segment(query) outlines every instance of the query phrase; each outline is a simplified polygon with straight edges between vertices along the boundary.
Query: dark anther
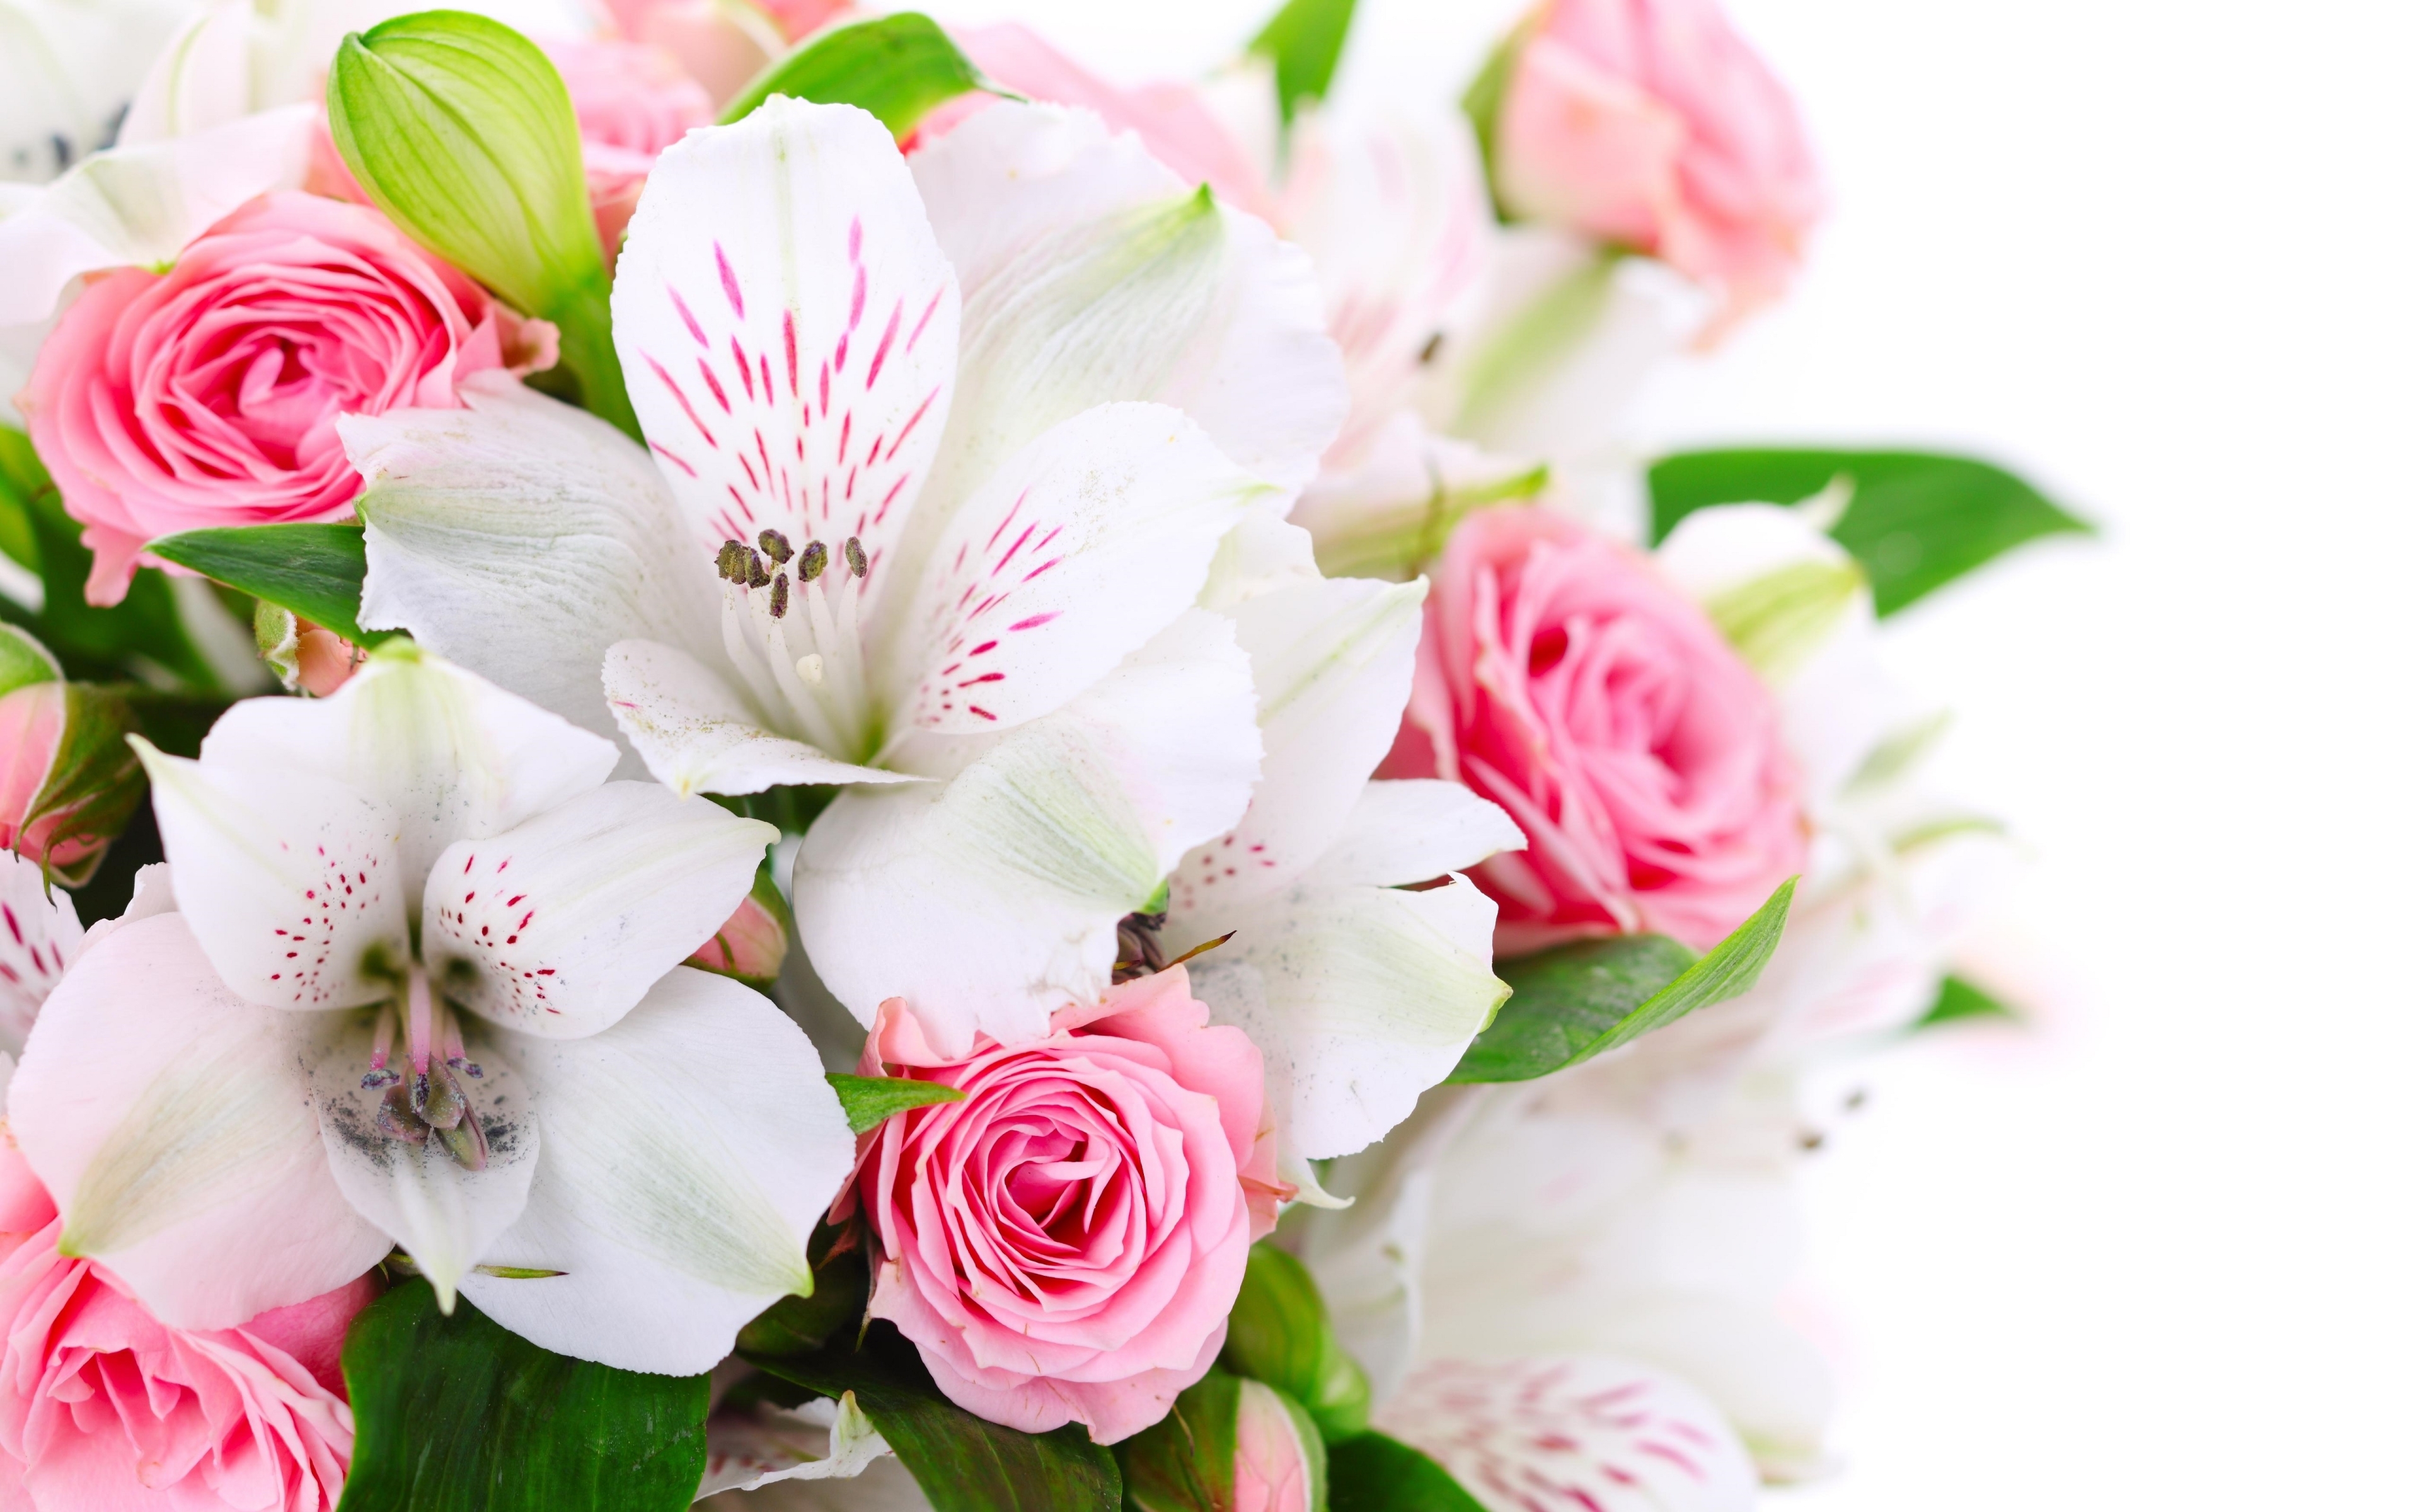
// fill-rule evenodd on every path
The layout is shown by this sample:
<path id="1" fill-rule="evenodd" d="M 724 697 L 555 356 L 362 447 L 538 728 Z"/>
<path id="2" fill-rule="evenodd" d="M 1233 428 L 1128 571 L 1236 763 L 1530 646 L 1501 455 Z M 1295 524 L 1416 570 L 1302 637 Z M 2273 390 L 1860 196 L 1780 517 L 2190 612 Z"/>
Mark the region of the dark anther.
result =
<path id="1" fill-rule="evenodd" d="M 859 538 L 851 536 L 845 542 L 844 554 L 849 569 L 859 578 L 863 579 L 868 573 L 868 562 Z"/>
<path id="2" fill-rule="evenodd" d="M 798 576 L 801 583 L 812 582 L 821 575 L 829 561 L 829 552 L 824 543 L 818 540 L 810 542 L 799 559 Z"/>
<path id="3" fill-rule="evenodd" d="M 478 1063 L 470 1061 L 462 1057 L 457 1057 L 448 1059 L 447 1063 L 450 1068 L 472 1079 L 482 1079 L 484 1074 L 483 1069 Z"/>
<path id="4" fill-rule="evenodd" d="M 746 564 L 748 558 L 747 548 L 737 540 L 726 540 L 716 554 L 716 567 L 720 578 L 732 582 L 745 583 L 747 576 Z"/>
<path id="5" fill-rule="evenodd" d="M 784 534 L 777 531 L 768 529 L 759 532 L 757 542 L 759 547 L 777 567 L 787 564 L 794 553 Z"/>
<path id="6" fill-rule="evenodd" d="M 785 615 L 789 601 L 789 581 L 785 573 L 776 572 L 772 579 L 769 609 L 772 616 L 778 620 Z"/>
<path id="7" fill-rule="evenodd" d="M 763 558 L 753 551 L 749 551 L 746 566 L 746 586 L 751 589 L 766 587 L 771 579 L 766 570 Z"/>
<path id="8" fill-rule="evenodd" d="M 1124 982 L 1153 975 L 1166 966 L 1167 959 L 1157 937 L 1166 921 L 1166 912 L 1154 914 L 1131 913 L 1117 925 L 1118 955 L 1112 970 L 1112 982 Z"/>
<path id="9" fill-rule="evenodd" d="M 1433 363 L 1445 339 L 1445 333 L 1440 331 L 1432 334 L 1423 345 L 1418 356 L 1418 361 L 1424 365 Z"/>
<path id="10" fill-rule="evenodd" d="M 361 1088 L 365 1090 L 376 1090 L 396 1085 L 401 1081 L 401 1073 L 392 1069 L 379 1069 L 366 1073 L 361 1080 Z"/>

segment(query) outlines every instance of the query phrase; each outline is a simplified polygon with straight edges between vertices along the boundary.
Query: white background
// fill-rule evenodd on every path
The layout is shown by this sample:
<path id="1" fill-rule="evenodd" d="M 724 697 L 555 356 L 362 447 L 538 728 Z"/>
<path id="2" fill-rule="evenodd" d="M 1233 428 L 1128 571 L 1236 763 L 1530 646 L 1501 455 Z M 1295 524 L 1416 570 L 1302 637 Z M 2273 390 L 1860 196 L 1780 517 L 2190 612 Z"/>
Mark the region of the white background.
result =
<path id="1" fill-rule="evenodd" d="M 1802 439 L 1943 443 L 2016 464 L 2106 528 L 2100 541 L 2036 548 L 1894 622 L 1892 653 L 1910 679 L 1960 710 L 1938 776 L 2013 820 L 2037 859 L 1991 943 L 2000 968 L 2029 979 L 2044 1023 L 2031 1036 L 1946 1041 L 1872 1065 L 1869 1105 L 1813 1164 L 1807 1313 L 1843 1366 L 1837 1479 L 1771 1498 L 1778 1512 L 2420 1507 L 2420 1013 L 2413 656 L 2420 605 L 2420 8 L 2399 0 L 2300 0 L 2292 6 L 2120 0 L 1734 0 L 1737 17 L 1799 94 L 1828 168 L 1837 205 L 1798 295 L 1713 359 L 1668 376 L 1648 402 L 1652 432 L 1668 440 Z M 1098 68 L 1129 80 L 1197 72 L 1225 58 L 1260 20 L 1256 0 L 963 0 L 931 7 L 947 21 L 1018 14 Z M 1343 100 L 1450 98 L 1513 8 L 1498 0 L 1363 0 Z"/>

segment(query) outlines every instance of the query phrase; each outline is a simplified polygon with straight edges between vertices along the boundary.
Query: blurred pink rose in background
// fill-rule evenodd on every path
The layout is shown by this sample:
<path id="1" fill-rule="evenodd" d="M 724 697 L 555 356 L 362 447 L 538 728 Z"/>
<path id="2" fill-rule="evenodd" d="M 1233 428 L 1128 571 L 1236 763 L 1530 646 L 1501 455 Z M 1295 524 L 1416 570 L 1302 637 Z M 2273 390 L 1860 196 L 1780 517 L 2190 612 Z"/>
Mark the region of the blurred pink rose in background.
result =
<path id="1" fill-rule="evenodd" d="M 1099 1005 L 1060 1011 L 1047 1039 L 1010 1047 L 982 1040 L 968 1058 L 941 1059 L 900 1000 L 884 1003 L 863 1057 L 866 1074 L 896 1072 L 961 1088 L 965 1101 L 923 1106 L 892 1118 L 861 1142 L 859 1176 L 838 1211 L 860 1204 L 878 1242 L 871 1316 L 891 1319 L 918 1348 L 942 1392 L 967 1410 L 1030 1433 L 1081 1420 L 1096 1443 L 1115 1443 L 1153 1424 L 1217 1359 L 1252 1240 L 1272 1227 L 1280 1195 L 1271 1143 L 1262 1138 L 1262 1055 L 1239 1028 L 1210 1026 L 1180 966 L 1112 988 Z"/>
<path id="2" fill-rule="evenodd" d="M 367 1278 L 299 1305 L 261 1315 L 237 1329 L 188 1333 L 164 1327 L 94 1264 L 56 1254 L 59 1223 L 50 1199 L 0 1125 L 0 1512 L 82 1512 L 154 1505 L 189 1511 L 327 1512 L 338 1502 L 355 1438 L 338 1364 L 344 1331 L 376 1290 Z"/>
<path id="3" fill-rule="evenodd" d="M 145 543 L 165 533 L 203 527 L 347 518 L 362 485 L 335 432 L 338 415 L 414 407 L 455 408 L 460 380 L 485 369 L 532 370 L 553 362 L 553 327 L 519 319 L 472 282 L 413 245 L 379 213 L 364 207 L 289 191 L 257 198 L 192 242 L 166 274 L 128 268 L 100 277 L 69 309 L 43 346 L 19 408 L 29 417 L 32 440 L 96 557 L 85 596 L 97 605 L 122 599 Z"/>
<path id="4" fill-rule="evenodd" d="M 752 893 L 710 939 L 687 960 L 687 964 L 746 981 L 764 982 L 777 978 L 787 952 L 787 923 L 772 903 Z"/>
<path id="5" fill-rule="evenodd" d="M 1652 930 L 1702 949 L 1720 940 L 1803 865 L 1807 844 L 1795 776 L 1772 695 L 1696 603 L 1662 579 L 1651 559 L 1543 507 L 1482 510 L 1457 527 L 1434 572 L 1412 696 L 1399 740 L 1381 776 L 1453 778 L 1506 810 L 1530 840 L 1528 851 L 1496 855 L 1471 873 L 1498 904 L 1497 952 L 1517 954 L 1573 938 Z"/>
<path id="6" fill-rule="evenodd" d="M 545 48 L 569 90 L 577 119 L 589 195 L 609 270 L 656 158 L 692 128 L 712 123 L 715 109 L 707 91 L 672 55 L 655 45 L 617 40 L 582 39 L 550 41 Z"/>
<path id="7" fill-rule="evenodd" d="M 1714 0 L 1548 0 L 1515 40 L 1517 50 L 1495 127 L 1495 178 L 1505 206 L 1517 217 L 1545 221 L 1647 252 L 1722 291 L 1735 311 L 1769 301 L 1784 292 L 1824 201 L 1820 175 L 1795 106 L 1782 85 L 1733 30 Z"/>
<path id="8" fill-rule="evenodd" d="M 854 12 L 845 0 L 603 0 L 604 8 L 623 39 L 655 46 L 672 56 L 718 105 L 734 96 L 767 65 L 783 55 L 789 45 Z"/>
<path id="9" fill-rule="evenodd" d="M 1213 110 L 1198 85 L 1164 82 L 1126 89 L 1100 78 L 1021 24 L 1005 23 L 952 32 L 954 39 L 985 75 L 1013 91 L 1037 100 L 1091 109 L 1114 131 L 1135 131 L 1151 155 L 1190 184 L 1207 183 L 1219 197 L 1265 220 L 1277 218 L 1272 190 L 1261 166 Z M 976 92 L 943 106 L 920 128 L 920 135 L 937 135 L 994 98 Z"/>

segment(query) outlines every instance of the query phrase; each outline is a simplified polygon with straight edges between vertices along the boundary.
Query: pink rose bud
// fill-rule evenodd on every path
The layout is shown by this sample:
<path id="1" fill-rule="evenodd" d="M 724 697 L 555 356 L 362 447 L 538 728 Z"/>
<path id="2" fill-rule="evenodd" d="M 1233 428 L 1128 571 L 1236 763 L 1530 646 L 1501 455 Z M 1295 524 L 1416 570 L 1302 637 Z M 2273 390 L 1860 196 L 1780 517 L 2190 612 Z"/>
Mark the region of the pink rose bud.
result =
<path id="1" fill-rule="evenodd" d="M 239 1328 L 192 1333 L 164 1327 L 92 1262 L 59 1256 L 57 1215 L 0 1124 L 0 1505 L 47 1512 L 140 1506 L 283 1512 L 328 1512 L 337 1504 L 355 1438 L 337 1363 L 345 1330 L 376 1290 L 366 1277 L 312 1301 L 259 1316 Z"/>
<path id="2" fill-rule="evenodd" d="M 415 407 L 457 408 L 461 380 L 488 369 L 528 370 L 551 364 L 554 331 L 543 322 L 523 323 L 473 283 L 415 246 L 374 209 L 298 193 L 274 193 L 249 203 L 192 242 L 166 273 L 123 268 L 90 284 L 44 343 L 21 404 L 34 442 L 96 557 L 85 596 L 97 605 L 122 599 L 145 542 L 195 528 L 348 518 L 363 485 L 336 434 L 338 416 Z"/>
<path id="3" fill-rule="evenodd" d="M 88 875 L 138 803 L 145 789 L 141 770 L 124 738 L 132 722 L 126 702 L 115 693 L 61 680 L 50 655 L 20 630 L 0 629 L 0 848 L 13 851 L 71 882 Z"/>
<path id="4" fill-rule="evenodd" d="M 1234 1437 L 1236 1443 L 1233 1512 L 1311 1512 L 1316 1466 L 1324 1460 L 1320 1442 L 1306 1414 L 1280 1393 L 1255 1380 L 1242 1380 Z"/>
<path id="5" fill-rule="evenodd" d="M 288 691 L 327 698 L 340 688 L 366 659 L 366 651 L 331 630 L 302 619 L 264 600 L 256 607 L 255 629 L 261 655 Z"/>
<path id="6" fill-rule="evenodd" d="M 578 124 L 589 197 L 610 270 L 656 157 L 692 129 L 712 123 L 715 109 L 707 91 L 661 48 L 638 42 L 580 39 L 551 41 L 546 48 L 570 93 Z"/>
<path id="7" fill-rule="evenodd" d="M 1699 606 L 1662 578 L 1651 559 L 1544 508 L 1483 510 L 1456 528 L 1433 576 L 1411 702 L 1383 776 L 1451 778 L 1504 808 L 1529 839 L 1528 849 L 1491 856 L 1472 875 L 1499 906 L 1496 950 L 1511 955 L 1589 935 L 1657 932 L 1706 949 L 1747 918 L 1783 880 L 1803 869 L 1807 845 L 1795 765 L 1783 744 L 1778 711 L 1771 693 Z"/>
<path id="8" fill-rule="evenodd" d="M 1517 217 L 1544 221 L 1650 253 L 1725 293 L 1735 311 L 1768 301 L 1784 291 L 1823 204 L 1822 181 L 1796 109 L 1781 84 L 1731 27 L 1714 0 L 1546 0 L 1519 36 L 1493 123 L 1495 180 L 1503 204 Z"/>
<path id="9" fill-rule="evenodd" d="M 1006 1047 L 980 1037 L 969 1057 L 946 1059 L 932 1050 L 902 1000 L 882 1004 L 861 1069 L 940 1082 L 965 1092 L 963 1101 L 917 1107 L 889 1119 L 861 1139 L 858 1175 L 838 1211 L 861 1206 L 876 1243 L 872 1317 L 890 1319 L 918 1349 L 940 1390 L 967 1411 L 1031 1433 L 1080 1420 L 1097 1443 L 1121 1441 L 1155 1424 L 1218 1358 L 1254 1236 L 1269 1223 L 1275 1156 L 1260 1134 L 1264 1092 L 1262 1055 L 1239 1028 L 1212 1026 L 1179 966 L 1112 988 L 1099 1005 L 1060 1011 L 1047 1039 Z"/>
<path id="10" fill-rule="evenodd" d="M 753 983 L 771 982 L 779 974 L 787 950 L 787 912 L 777 894 L 765 885 L 746 899 L 708 942 L 688 959 L 688 965 Z"/>

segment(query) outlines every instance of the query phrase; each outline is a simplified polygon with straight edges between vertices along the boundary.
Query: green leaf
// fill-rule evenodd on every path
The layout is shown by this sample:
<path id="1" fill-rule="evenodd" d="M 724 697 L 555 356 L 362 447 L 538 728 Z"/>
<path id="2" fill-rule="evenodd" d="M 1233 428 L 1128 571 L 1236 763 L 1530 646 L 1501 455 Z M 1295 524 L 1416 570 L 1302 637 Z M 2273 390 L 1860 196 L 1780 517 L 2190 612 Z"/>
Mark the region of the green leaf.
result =
<path id="1" fill-rule="evenodd" d="M 1289 0 L 1247 46 L 1249 53 L 1267 58 L 1275 67 L 1280 116 L 1289 124 L 1306 100 L 1315 104 L 1325 97 L 1331 84 L 1354 18 L 1356 0 Z"/>
<path id="2" fill-rule="evenodd" d="M 150 567 L 138 570 L 122 602 L 106 608 L 91 606 L 84 597 L 94 557 L 81 543 L 82 526 L 65 513 L 57 491 L 23 433 L 0 426 L 0 514 L 9 515 L 32 536 L 31 559 L 16 558 L 36 571 L 42 584 L 42 607 L 37 611 L 0 596 L 0 620 L 32 631 L 56 657 L 69 677 L 97 684 L 129 679 L 209 692 L 223 691 L 222 682 L 191 640 L 165 575 Z"/>
<path id="3" fill-rule="evenodd" d="M 1370 1431 L 1329 1444 L 1327 1466 L 1330 1512 L 1485 1512 L 1485 1508 L 1437 1462 L 1420 1451 L 1377 1431 Z"/>
<path id="4" fill-rule="evenodd" d="M 2023 1023 L 2023 1015 L 1965 979 L 1952 975 L 1945 977 L 1932 1006 L 1908 1027 L 1911 1033 L 1960 1023 L 1983 1022 Z"/>
<path id="5" fill-rule="evenodd" d="M 1792 503 L 1812 497 L 1841 478 L 1853 488 L 1850 502 L 1830 533 L 1862 563 L 1871 583 L 1878 614 L 1889 615 L 2023 543 L 2059 532 L 2092 533 L 2094 527 L 2054 503 L 2014 473 L 1975 459 L 1929 453 L 1766 448 L 1681 453 L 1663 458 L 1648 471 L 1654 538 L 1659 541 L 1691 512 L 1709 505 L 1752 501 Z"/>
<path id="6" fill-rule="evenodd" d="M 1797 878 L 1783 883 L 1759 910 L 1703 957 L 1693 960 L 1687 947 L 1661 935 L 1633 935 L 1580 942 L 1494 964 L 1497 974 L 1512 985 L 1512 996 L 1446 1079 L 1457 1084 L 1529 1080 L 1575 1065 L 1679 1019 L 1697 1009 L 1735 997 L 1753 987 L 1783 933 Z"/>
<path id="7" fill-rule="evenodd" d="M 814 1288 L 808 1296 L 789 1295 L 779 1300 L 739 1332 L 737 1348 L 741 1353 L 769 1357 L 794 1355 L 817 1349 L 845 1329 L 853 1330 L 861 1323 L 871 1285 L 863 1245 L 835 1250 L 844 1231 L 825 1222 L 818 1225 L 808 1244 Z"/>
<path id="8" fill-rule="evenodd" d="M 1461 100 L 1461 106 L 1472 126 L 1480 150 L 1482 166 L 1499 220 L 1512 220 L 1496 188 L 1498 125 L 1521 47 L 1534 22 L 1525 20 L 1504 38 L 1489 54 Z"/>
<path id="9" fill-rule="evenodd" d="M 905 136 L 934 106 L 985 85 L 980 73 L 931 18 L 911 10 L 826 30 L 766 69 L 729 103 L 721 118 L 727 124 L 742 119 L 774 94 L 817 103 L 856 104 L 880 119 L 895 135 Z"/>
<path id="10" fill-rule="evenodd" d="M 273 524 L 191 531 L 152 541 L 151 553 L 287 610 L 361 645 L 388 638 L 385 634 L 365 634 L 357 622 L 365 570 L 365 531 L 357 524 Z"/>
<path id="11" fill-rule="evenodd" d="M 339 1512 L 678 1512 L 693 1500 L 705 1471 L 708 1379 L 641 1375 L 551 1353 L 498 1326 L 463 1300 L 445 1317 L 427 1281 L 413 1278 L 394 1289 L 359 1315 L 348 1335 L 342 1359 L 359 1437 Z"/>
<path id="12" fill-rule="evenodd" d="M 1366 1374 L 1335 1337 L 1325 1301 L 1308 1271 L 1296 1257 L 1264 1240 L 1249 1250 L 1245 1280 L 1231 1316 L 1221 1363 L 1229 1369 L 1269 1384 L 1289 1396 L 1308 1412 L 1322 1436 L 1331 1441 L 1363 1431 L 1367 1426 L 1371 1392 Z"/>
<path id="13" fill-rule="evenodd" d="M 1116 1445 L 1126 1512 L 1233 1512 L 1238 1415 L 1243 1382 L 1236 1376 L 1214 1367 L 1203 1379 L 1179 1396 L 1168 1417 Z"/>
<path id="14" fill-rule="evenodd" d="M 868 1077 L 829 1072 L 826 1078 L 838 1095 L 853 1133 L 862 1134 L 896 1114 L 914 1107 L 964 1100 L 965 1093 L 955 1088 L 905 1077 Z"/>
<path id="15" fill-rule="evenodd" d="M 557 370 L 534 380 L 639 436 L 610 333 L 609 282 L 587 194 L 578 128 L 568 92 L 551 63 L 533 42 L 499 22 L 460 11 L 429 10 L 396 18 L 344 39 L 328 77 L 327 101 L 331 131 L 338 150 L 374 203 L 414 238 L 491 288 L 519 310 L 554 322 L 562 339 Z"/>
<path id="16" fill-rule="evenodd" d="M 934 1385 L 912 1349 L 887 1321 L 870 1325 L 861 1346 L 827 1348 L 794 1356 L 745 1356 L 768 1374 L 834 1399 L 852 1390 L 860 1406 L 916 1480 L 937 1512 L 1117 1512 L 1121 1502 L 1121 1479 L 1109 1449 L 1091 1443 L 1078 1424 L 1045 1434 L 1029 1434 L 987 1421 L 953 1404 Z"/>

